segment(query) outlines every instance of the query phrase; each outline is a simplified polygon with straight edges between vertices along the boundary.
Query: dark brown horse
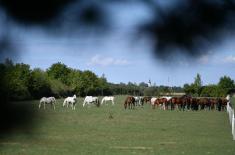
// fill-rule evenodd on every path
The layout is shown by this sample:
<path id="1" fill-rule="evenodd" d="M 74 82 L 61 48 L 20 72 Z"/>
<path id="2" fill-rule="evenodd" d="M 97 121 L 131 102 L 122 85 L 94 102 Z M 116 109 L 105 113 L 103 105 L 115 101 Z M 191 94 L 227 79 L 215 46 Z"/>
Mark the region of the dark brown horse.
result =
<path id="1" fill-rule="evenodd" d="M 135 98 L 132 96 L 128 96 L 125 101 L 124 104 L 124 105 L 125 110 L 128 106 L 129 109 L 133 109 L 135 105 Z"/>
<path id="2" fill-rule="evenodd" d="M 222 98 L 222 110 L 224 111 L 226 108 L 228 100 L 224 98 Z"/>
<path id="3" fill-rule="evenodd" d="M 149 102 L 150 103 L 152 97 L 148 96 L 147 96 L 143 97 L 144 104 L 145 103 Z"/>
<path id="4" fill-rule="evenodd" d="M 171 104 L 171 108 L 172 110 L 175 109 L 176 106 L 180 111 L 181 109 L 181 107 L 182 101 L 180 97 L 172 97 L 170 100 Z"/>

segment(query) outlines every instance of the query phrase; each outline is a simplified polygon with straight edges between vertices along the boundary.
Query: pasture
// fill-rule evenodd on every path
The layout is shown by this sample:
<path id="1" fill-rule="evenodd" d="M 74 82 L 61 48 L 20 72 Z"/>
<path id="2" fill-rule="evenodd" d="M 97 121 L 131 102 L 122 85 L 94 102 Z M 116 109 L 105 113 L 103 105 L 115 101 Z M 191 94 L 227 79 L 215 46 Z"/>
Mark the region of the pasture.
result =
<path id="1" fill-rule="evenodd" d="M 183 155 L 202 154 L 235 155 L 235 141 L 232 140 L 231 129 L 228 119 L 228 115 L 226 112 L 210 111 L 202 110 L 204 111 L 165 111 L 157 109 L 152 109 L 150 105 L 144 105 L 144 108 L 138 107 L 133 110 L 124 110 L 123 103 L 126 96 L 117 96 L 115 99 L 115 105 L 103 105 L 99 108 L 94 105 L 87 107 L 82 107 L 83 99 L 78 98 L 78 103 L 75 111 L 70 108 L 62 108 L 63 99 L 57 100 L 56 109 L 55 111 L 47 105 L 46 110 L 42 109 L 38 110 L 38 105 L 39 101 L 30 101 L 20 102 L 16 104 L 28 104 L 33 105 L 32 110 L 38 113 L 33 119 L 35 125 L 31 130 L 27 129 L 22 129 L 15 131 L 11 136 L 5 135 L 0 140 L 0 153 L 5 155 L 20 154 L 40 155 L 45 154 L 51 155 L 70 154 L 99 154 L 103 155 L 122 154 L 168 154 Z"/>

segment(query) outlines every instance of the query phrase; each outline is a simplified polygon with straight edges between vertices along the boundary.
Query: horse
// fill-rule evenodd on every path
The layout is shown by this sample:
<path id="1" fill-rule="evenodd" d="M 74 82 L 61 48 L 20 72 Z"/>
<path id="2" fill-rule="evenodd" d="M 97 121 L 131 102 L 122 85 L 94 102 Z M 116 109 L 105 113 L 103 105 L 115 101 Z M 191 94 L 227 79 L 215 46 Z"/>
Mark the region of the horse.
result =
<path id="1" fill-rule="evenodd" d="M 64 100 L 63 105 L 63 107 L 67 106 L 67 108 L 70 103 L 71 106 L 73 111 L 74 110 L 75 110 L 76 99 L 76 95 L 73 95 L 73 97 L 68 97 Z"/>
<path id="2" fill-rule="evenodd" d="M 135 106 L 139 105 L 140 107 L 140 105 L 143 106 L 144 102 L 144 98 L 140 96 L 134 96 L 135 102 Z"/>
<path id="3" fill-rule="evenodd" d="M 55 105 L 56 101 L 55 97 L 47 97 L 49 98 L 45 97 L 43 97 L 40 99 L 39 106 L 39 110 L 41 108 L 41 104 L 43 104 L 44 105 L 44 109 L 45 109 L 45 104 L 51 104 L 52 107 L 53 105 L 55 111 Z"/>
<path id="4" fill-rule="evenodd" d="M 71 103 L 72 109 L 75 109 L 76 95 L 73 95 L 73 97 L 68 97 L 64 100 L 63 105 L 63 107 L 66 106 L 68 107 L 69 103 L 70 105 Z"/>
<path id="5" fill-rule="evenodd" d="M 151 98 L 153 98 L 149 96 L 145 96 L 144 98 L 143 96 L 143 100 L 145 103 L 150 102 L 151 104 Z"/>
<path id="6" fill-rule="evenodd" d="M 181 98 L 177 97 L 172 97 L 170 100 L 171 106 L 171 110 L 174 110 L 175 108 L 176 105 L 178 109 L 181 110 L 182 101 Z"/>
<path id="7" fill-rule="evenodd" d="M 168 101 L 172 98 L 170 97 L 162 97 L 158 99 L 160 106 L 161 104 L 161 109 L 165 110 L 168 109 Z"/>
<path id="8" fill-rule="evenodd" d="M 222 98 L 222 110 L 224 111 L 226 109 L 227 103 L 230 101 L 228 99 L 224 98 Z"/>
<path id="9" fill-rule="evenodd" d="M 150 101 L 151 105 L 154 106 L 155 106 L 155 101 L 158 99 L 156 97 L 152 97 Z M 156 107 L 154 107 L 154 108 L 155 108 Z"/>
<path id="10" fill-rule="evenodd" d="M 191 108 L 194 112 L 194 110 L 197 111 L 199 106 L 197 98 L 192 97 L 191 99 L 190 97 L 190 102 Z"/>
<path id="11" fill-rule="evenodd" d="M 98 97 L 86 96 L 83 103 L 83 108 L 87 103 L 88 105 L 92 104 L 96 104 L 97 108 L 98 106 L 99 108 L 100 104 Z"/>
<path id="12" fill-rule="evenodd" d="M 135 105 L 135 98 L 132 96 L 128 96 L 125 101 L 124 104 L 124 108 L 126 109 L 128 105 L 129 110 L 130 109 L 133 109 Z"/>
<path id="13" fill-rule="evenodd" d="M 107 96 L 103 97 L 103 98 L 101 102 L 101 106 L 104 102 L 106 104 L 107 101 L 111 101 L 113 106 L 114 104 L 114 97 L 112 96 Z"/>

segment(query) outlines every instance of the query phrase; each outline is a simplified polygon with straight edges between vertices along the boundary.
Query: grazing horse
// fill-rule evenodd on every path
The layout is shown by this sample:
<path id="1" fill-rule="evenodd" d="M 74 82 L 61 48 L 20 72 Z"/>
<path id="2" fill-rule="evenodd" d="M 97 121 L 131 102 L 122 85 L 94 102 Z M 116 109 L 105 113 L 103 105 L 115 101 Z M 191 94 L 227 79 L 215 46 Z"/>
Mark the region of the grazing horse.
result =
<path id="1" fill-rule="evenodd" d="M 128 96 L 125 101 L 124 104 L 124 108 L 126 109 L 128 105 L 129 110 L 130 109 L 133 109 L 135 105 L 135 98 L 132 96 Z"/>
<path id="2" fill-rule="evenodd" d="M 194 111 L 194 110 L 197 111 L 198 109 L 198 104 L 199 106 L 197 98 L 191 97 L 193 98 L 190 98 L 191 109 Z"/>
<path id="3" fill-rule="evenodd" d="M 230 101 L 225 98 L 222 98 L 222 110 L 224 111 L 226 109 L 227 103 Z"/>
<path id="4" fill-rule="evenodd" d="M 156 97 L 152 97 L 150 101 L 151 104 L 153 109 L 155 109 L 155 105 L 157 105 L 158 107 L 159 103 Z"/>
<path id="5" fill-rule="evenodd" d="M 211 103 L 210 107 L 211 105 L 211 110 L 215 110 L 217 107 L 218 99 L 214 98 L 212 99 L 210 99 L 210 105 Z"/>
<path id="6" fill-rule="evenodd" d="M 86 104 L 90 105 L 91 104 L 95 104 L 98 108 L 100 105 L 100 103 L 98 97 L 88 96 L 86 96 L 83 103 L 83 108 Z"/>
<path id="7" fill-rule="evenodd" d="M 39 106 L 39 110 L 41 106 L 42 103 L 44 106 L 44 110 L 45 108 L 45 104 L 51 104 L 52 107 L 53 105 L 55 111 L 55 104 L 56 102 L 55 97 L 47 97 L 49 98 L 45 97 L 43 97 L 40 99 Z"/>
<path id="8" fill-rule="evenodd" d="M 161 109 L 166 110 L 168 109 L 168 106 L 172 97 L 166 96 L 159 98 L 159 104 L 161 107 Z"/>
<path id="9" fill-rule="evenodd" d="M 182 99 L 179 97 L 173 97 L 170 99 L 171 105 L 171 110 L 175 109 L 175 106 L 177 106 L 178 110 L 181 110 L 182 106 Z"/>
<path id="10" fill-rule="evenodd" d="M 151 104 L 151 98 L 153 97 L 147 96 L 143 97 L 144 104 L 145 103 L 150 102 Z"/>
<path id="11" fill-rule="evenodd" d="M 67 106 L 67 108 L 70 103 L 71 106 L 73 111 L 74 110 L 75 110 L 76 99 L 76 95 L 72 96 L 74 97 L 68 97 L 64 100 L 63 105 L 63 107 Z"/>
<path id="12" fill-rule="evenodd" d="M 182 108 L 184 112 L 187 107 L 187 110 L 191 109 L 190 108 L 190 97 L 189 97 L 185 95 L 181 97 L 180 97 L 179 101 L 180 99 L 180 111 Z"/>
<path id="13" fill-rule="evenodd" d="M 160 98 L 161 109 L 162 108 L 164 110 L 166 110 L 168 106 L 167 104 L 168 102 L 167 98 L 161 97 L 163 98 Z"/>
<path id="14" fill-rule="evenodd" d="M 135 106 L 139 105 L 140 107 L 140 105 L 143 106 L 144 102 L 144 101 L 143 97 L 139 96 L 134 96 L 135 100 Z"/>
<path id="15" fill-rule="evenodd" d="M 101 102 L 101 106 L 104 102 L 106 104 L 107 101 L 111 101 L 113 106 L 114 104 L 114 97 L 112 96 L 107 96 L 103 97 L 103 98 Z"/>

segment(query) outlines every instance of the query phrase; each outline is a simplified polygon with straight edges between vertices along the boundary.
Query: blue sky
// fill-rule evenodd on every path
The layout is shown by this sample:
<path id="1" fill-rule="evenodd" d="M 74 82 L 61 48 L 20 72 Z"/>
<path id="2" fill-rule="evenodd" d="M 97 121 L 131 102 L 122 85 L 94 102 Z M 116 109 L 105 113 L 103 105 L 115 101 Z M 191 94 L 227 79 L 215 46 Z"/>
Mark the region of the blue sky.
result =
<path id="1" fill-rule="evenodd" d="M 82 70 L 91 70 L 100 76 L 104 73 L 109 82 L 117 83 L 124 82 L 126 83 L 130 81 L 138 83 L 143 82 L 147 82 L 150 78 L 153 83 L 157 85 L 183 86 L 183 84 L 193 82 L 197 73 L 202 75 L 203 84 L 210 84 L 217 83 L 220 77 L 226 75 L 235 79 L 235 37 L 225 37 L 221 43 L 212 47 L 206 54 L 192 60 L 187 60 L 188 58 L 178 55 L 177 61 L 170 63 L 162 63 L 152 55 L 153 46 L 149 40 L 142 38 L 136 38 L 136 31 L 134 27 L 144 21 L 151 19 L 151 12 L 143 6 L 138 4 L 134 5 L 124 6 L 120 5 L 111 6 L 109 11 L 111 16 L 112 32 L 101 34 L 88 33 L 83 33 L 84 29 L 80 29 L 73 33 L 57 34 L 49 32 L 39 27 L 28 27 L 16 25 L 9 22 L 7 26 L 14 35 L 14 44 L 19 48 L 19 57 L 16 58 L 13 56 L 5 54 L 1 59 L 2 60 L 7 57 L 11 58 L 15 61 L 30 64 L 32 68 L 38 67 L 44 69 L 48 68 L 52 63 L 61 62 L 70 67 Z M 168 3 L 162 3 L 163 6 L 168 7 Z"/>

